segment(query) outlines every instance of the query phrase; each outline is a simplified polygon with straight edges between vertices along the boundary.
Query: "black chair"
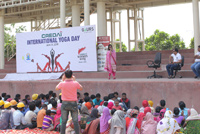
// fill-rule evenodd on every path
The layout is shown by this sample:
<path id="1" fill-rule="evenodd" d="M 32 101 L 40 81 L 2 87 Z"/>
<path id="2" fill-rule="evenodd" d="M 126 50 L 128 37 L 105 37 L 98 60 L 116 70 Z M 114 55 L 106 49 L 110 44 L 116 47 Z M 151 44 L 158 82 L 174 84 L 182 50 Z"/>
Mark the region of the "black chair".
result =
<path id="1" fill-rule="evenodd" d="M 177 66 L 179 67 L 174 68 L 175 73 L 174 78 L 175 78 L 179 70 L 180 72 L 181 69 L 184 65 L 184 56 L 182 56 L 181 63 Z M 180 76 L 179 74 L 179 78 L 182 78 L 181 74 Z"/>
<path id="2" fill-rule="evenodd" d="M 149 69 L 150 68 L 154 68 L 154 74 L 151 76 L 146 77 L 148 78 L 153 78 L 151 77 L 156 78 L 162 78 L 162 76 L 156 74 L 156 69 L 159 68 L 160 68 L 161 60 L 161 53 L 159 52 L 157 52 L 155 56 L 155 57 L 154 61 L 152 61 L 150 60 L 146 62 L 146 63 Z"/>

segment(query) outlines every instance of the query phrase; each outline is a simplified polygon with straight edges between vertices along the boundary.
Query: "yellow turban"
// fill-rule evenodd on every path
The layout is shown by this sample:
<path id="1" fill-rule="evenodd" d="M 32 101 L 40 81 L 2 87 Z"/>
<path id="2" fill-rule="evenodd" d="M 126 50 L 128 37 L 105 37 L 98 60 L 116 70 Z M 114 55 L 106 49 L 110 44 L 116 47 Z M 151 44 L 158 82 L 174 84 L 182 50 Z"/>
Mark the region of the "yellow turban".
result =
<path id="1" fill-rule="evenodd" d="M 151 108 L 152 106 L 153 108 L 153 101 L 149 100 L 148 102 Z"/>

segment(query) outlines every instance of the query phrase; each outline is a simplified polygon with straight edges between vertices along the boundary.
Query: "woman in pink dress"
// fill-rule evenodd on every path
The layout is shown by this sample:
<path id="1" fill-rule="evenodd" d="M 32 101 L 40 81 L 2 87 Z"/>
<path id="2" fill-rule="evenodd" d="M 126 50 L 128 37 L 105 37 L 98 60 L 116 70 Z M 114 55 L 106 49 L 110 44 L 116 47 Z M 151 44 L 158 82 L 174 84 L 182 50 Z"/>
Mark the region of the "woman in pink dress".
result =
<path id="1" fill-rule="evenodd" d="M 106 57 L 106 59 L 105 70 L 109 72 L 109 76 L 108 79 L 110 79 L 111 73 L 113 75 L 113 79 L 116 79 L 115 74 L 116 76 L 116 53 L 113 49 L 112 45 L 110 43 L 108 46 L 108 51 Z"/>

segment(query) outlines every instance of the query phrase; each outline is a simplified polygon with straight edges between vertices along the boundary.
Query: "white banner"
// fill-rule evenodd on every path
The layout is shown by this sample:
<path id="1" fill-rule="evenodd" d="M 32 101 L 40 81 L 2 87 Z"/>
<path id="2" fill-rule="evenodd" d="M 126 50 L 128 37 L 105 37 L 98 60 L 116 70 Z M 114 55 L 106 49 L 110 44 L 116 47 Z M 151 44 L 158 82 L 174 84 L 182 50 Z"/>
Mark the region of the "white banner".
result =
<path id="1" fill-rule="evenodd" d="M 23 33 L 18 33 L 16 36 L 16 43 L 17 41 L 16 51 L 17 73 L 34 72 L 62 72 L 68 69 L 75 71 L 97 71 L 97 67 L 96 36 L 96 30 L 95 26 L 85 26 L 81 27 L 66 28 L 50 30 L 33 32 Z"/>

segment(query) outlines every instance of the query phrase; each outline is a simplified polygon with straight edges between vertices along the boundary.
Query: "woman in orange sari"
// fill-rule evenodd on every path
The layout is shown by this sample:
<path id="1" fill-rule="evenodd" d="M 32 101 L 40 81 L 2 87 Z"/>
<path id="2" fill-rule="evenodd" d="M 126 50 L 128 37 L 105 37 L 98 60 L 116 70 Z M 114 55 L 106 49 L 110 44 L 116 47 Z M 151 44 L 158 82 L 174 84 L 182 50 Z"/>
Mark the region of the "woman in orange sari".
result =
<path id="1" fill-rule="evenodd" d="M 108 51 L 106 57 L 106 59 L 105 70 L 109 72 L 109 76 L 108 79 L 110 79 L 111 73 L 113 75 L 113 79 L 116 79 L 115 75 L 116 73 L 116 53 L 113 49 L 112 45 L 110 43 L 108 46 Z"/>

